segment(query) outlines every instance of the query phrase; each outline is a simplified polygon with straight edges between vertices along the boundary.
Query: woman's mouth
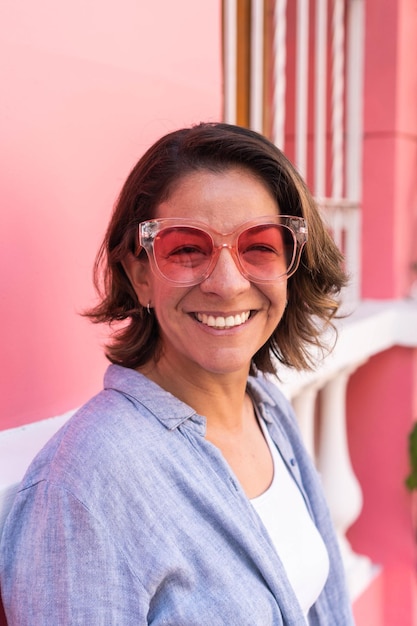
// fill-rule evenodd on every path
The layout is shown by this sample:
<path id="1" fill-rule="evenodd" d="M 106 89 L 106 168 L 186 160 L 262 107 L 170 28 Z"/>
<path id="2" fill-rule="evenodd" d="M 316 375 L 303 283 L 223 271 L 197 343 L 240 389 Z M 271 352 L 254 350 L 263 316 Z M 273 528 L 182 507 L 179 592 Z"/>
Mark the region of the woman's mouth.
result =
<path id="1" fill-rule="evenodd" d="M 204 313 L 195 313 L 196 319 L 203 324 L 214 328 L 223 329 L 229 329 L 240 325 L 245 323 L 248 319 L 250 315 L 250 311 L 246 311 L 239 314 L 226 316 L 220 316 L 208 315 Z"/>

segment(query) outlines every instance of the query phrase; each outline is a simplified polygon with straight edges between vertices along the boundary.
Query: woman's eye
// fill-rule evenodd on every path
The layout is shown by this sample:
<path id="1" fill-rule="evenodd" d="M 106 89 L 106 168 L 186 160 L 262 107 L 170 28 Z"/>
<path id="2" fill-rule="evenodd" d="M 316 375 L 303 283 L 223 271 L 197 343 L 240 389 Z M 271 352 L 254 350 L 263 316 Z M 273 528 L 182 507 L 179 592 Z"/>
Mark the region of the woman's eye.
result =
<path id="1" fill-rule="evenodd" d="M 170 263 L 174 265 L 176 264 L 189 267 L 195 267 L 207 263 L 207 252 L 201 248 L 194 245 L 182 245 L 168 250 L 164 256 L 165 263 L 169 264 Z"/>
<path id="2" fill-rule="evenodd" d="M 281 254 L 279 253 L 281 252 L 272 246 L 267 244 L 257 243 L 259 244 L 254 244 L 244 250 L 243 253 L 259 252 L 262 253 L 262 252 L 276 254 Z"/>
<path id="3" fill-rule="evenodd" d="M 172 256 L 178 256 L 185 255 L 190 256 L 188 255 L 204 254 L 204 251 L 194 246 L 181 246 L 170 251 L 169 255 Z"/>

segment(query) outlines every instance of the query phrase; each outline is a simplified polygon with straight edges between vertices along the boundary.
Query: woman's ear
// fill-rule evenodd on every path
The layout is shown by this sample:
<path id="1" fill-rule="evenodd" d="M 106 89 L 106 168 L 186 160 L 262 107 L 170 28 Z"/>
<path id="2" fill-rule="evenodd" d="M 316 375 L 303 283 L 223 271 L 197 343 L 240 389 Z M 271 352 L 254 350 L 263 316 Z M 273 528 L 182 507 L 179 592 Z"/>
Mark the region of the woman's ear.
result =
<path id="1" fill-rule="evenodd" d="M 123 260 L 122 265 L 135 291 L 139 301 L 142 306 L 146 306 L 151 299 L 151 271 L 149 266 L 149 262 L 147 258 L 141 258 L 137 257 L 130 252 L 129 252 Z"/>

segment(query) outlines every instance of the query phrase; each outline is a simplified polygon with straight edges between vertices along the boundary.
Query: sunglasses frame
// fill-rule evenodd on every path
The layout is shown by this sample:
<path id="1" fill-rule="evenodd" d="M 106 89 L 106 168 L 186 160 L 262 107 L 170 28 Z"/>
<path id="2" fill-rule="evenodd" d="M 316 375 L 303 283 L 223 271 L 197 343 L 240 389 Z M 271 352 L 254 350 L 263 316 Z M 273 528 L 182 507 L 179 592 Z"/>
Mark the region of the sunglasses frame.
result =
<path id="1" fill-rule="evenodd" d="M 144 248 L 154 272 L 168 282 L 177 286 L 192 286 L 201 283 L 210 275 L 214 268 L 221 250 L 225 248 L 229 249 L 239 270 L 245 278 L 256 283 L 272 283 L 292 276 L 298 268 L 303 247 L 307 241 L 308 229 L 306 220 L 302 217 L 287 215 L 277 215 L 276 218 L 269 216 L 259 218 L 245 222 L 232 232 L 226 233 L 221 233 L 211 228 L 205 223 L 184 218 L 157 218 L 138 223 L 138 242 L 137 257 Z M 168 278 L 160 269 L 154 251 L 154 241 L 157 235 L 166 228 L 188 227 L 202 231 L 211 238 L 213 245 L 211 259 L 205 272 L 198 280 L 178 281 Z M 293 257 L 287 271 L 282 275 L 269 279 L 257 279 L 251 276 L 243 267 L 236 244 L 241 234 L 251 228 L 265 225 L 278 225 L 286 227 L 292 234 L 294 245 Z"/>

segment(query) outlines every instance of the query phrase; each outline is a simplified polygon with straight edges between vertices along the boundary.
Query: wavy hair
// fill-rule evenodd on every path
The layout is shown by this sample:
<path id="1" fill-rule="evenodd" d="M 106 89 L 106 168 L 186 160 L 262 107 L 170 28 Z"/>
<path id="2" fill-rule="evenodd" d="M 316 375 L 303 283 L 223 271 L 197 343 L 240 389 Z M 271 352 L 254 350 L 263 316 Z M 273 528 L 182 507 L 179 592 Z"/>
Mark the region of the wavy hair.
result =
<path id="1" fill-rule="evenodd" d="M 106 356 L 111 362 L 132 368 L 143 366 L 153 358 L 158 358 L 160 347 L 158 322 L 153 312 L 150 316 L 140 304 L 122 265 L 127 252 L 136 252 L 138 223 L 154 218 L 157 206 L 169 197 L 170 193 L 182 178 L 192 172 L 200 170 L 219 172 L 235 167 L 246 168 L 265 184 L 276 200 L 281 214 L 304 217 L 308 224 L 308 240 L 303 249 L 300 264 L 296 272 L 288 280 L 288 303 L 281 321 L 269 339 L 253 357 L 251 371 L 276 373 L 277 361 L 298 370 L 314 368 L 315 354 L 328 348 L 323 339 L 323 331 L 330 327 L 334 329 L 333 321 L 339 308 L 338 296 L 347 279 L 343 266 L 343 258 L 321 218 L 316 203 L 302 178 L 288 159 L 277 147 L 263 136 L 248 129 L 223 123 L 203 123 L 167 134 L 151 146 L 131 171 L 118 198 L 103 242 L 97 256 L 94 268 L 94 282 L 100 299 L 97 305 L 84 314 L 96 323 L 109 323 L 114 330 L 106 347 Z"/>

